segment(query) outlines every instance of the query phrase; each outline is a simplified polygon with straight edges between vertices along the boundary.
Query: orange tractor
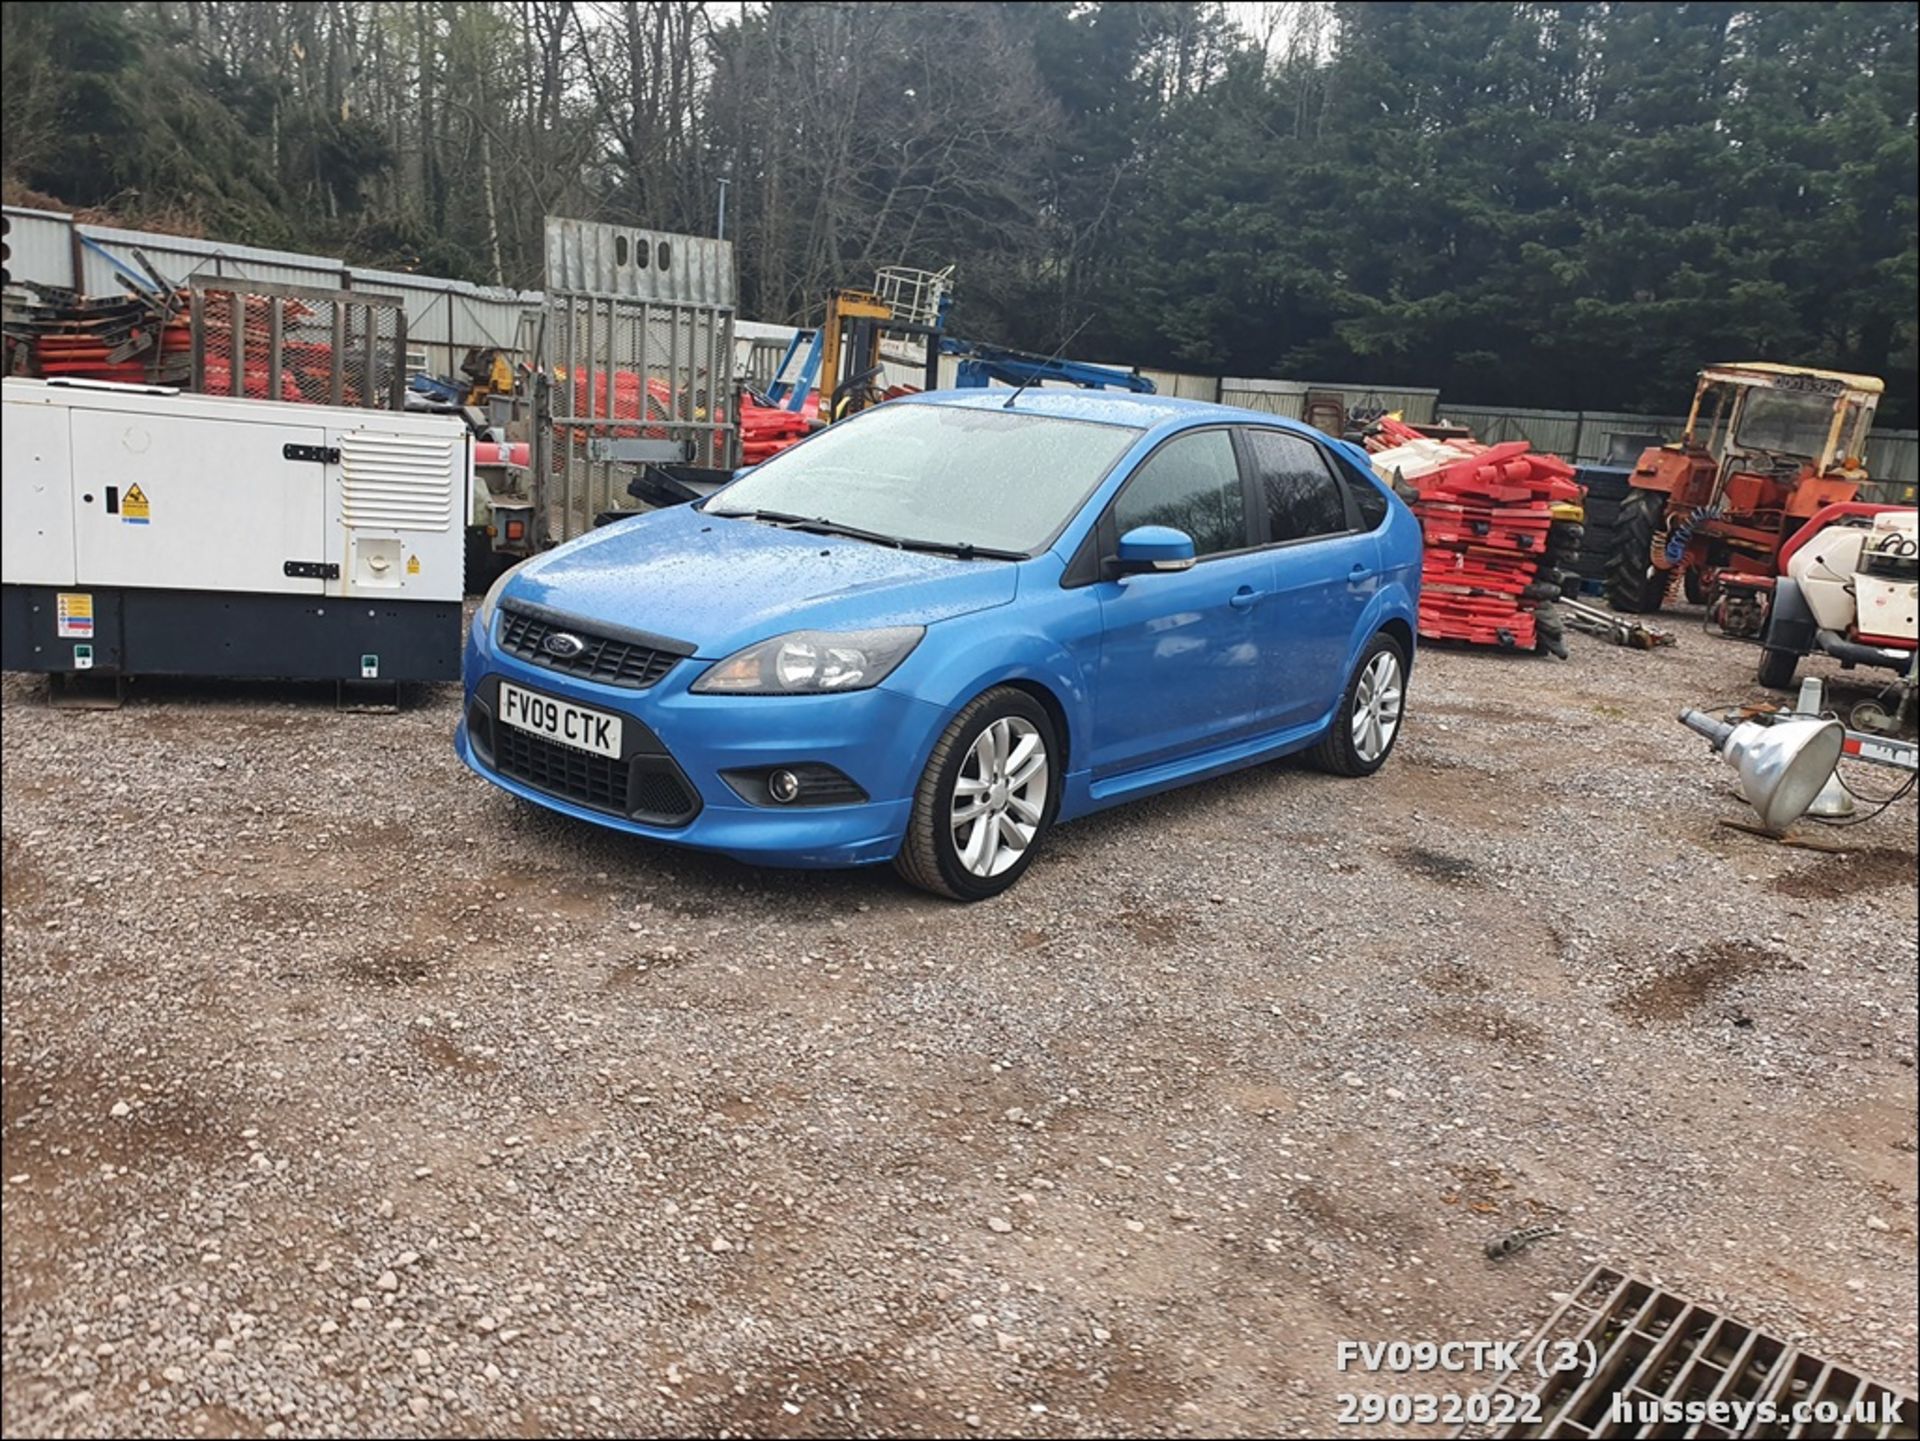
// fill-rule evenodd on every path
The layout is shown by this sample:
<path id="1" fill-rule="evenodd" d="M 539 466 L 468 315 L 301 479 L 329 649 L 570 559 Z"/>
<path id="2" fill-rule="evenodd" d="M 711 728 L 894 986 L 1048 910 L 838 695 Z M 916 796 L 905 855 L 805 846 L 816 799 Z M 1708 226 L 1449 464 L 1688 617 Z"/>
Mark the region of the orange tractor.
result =
<path id="1" fill-rule="evenodd" d="M 1658 610 L 1678 582 L 1691 602 L 1707 604 L 1710 618 L 1729 634 L 1758 637 L 1765 629 L 1780 548 L 1810 517 L 1828 505 L 1852 501 L 1867 476 L 1862 456 L 1883 384 L 1878 378 L 1761 362 L 1716 365 L 1701 372 L 1684 434 L 1677 442 L 1648 449 L 1641 455 L 1620 510 L 1607 577 L 1607 597 L 1616 611 L 1643 613 Z"/>

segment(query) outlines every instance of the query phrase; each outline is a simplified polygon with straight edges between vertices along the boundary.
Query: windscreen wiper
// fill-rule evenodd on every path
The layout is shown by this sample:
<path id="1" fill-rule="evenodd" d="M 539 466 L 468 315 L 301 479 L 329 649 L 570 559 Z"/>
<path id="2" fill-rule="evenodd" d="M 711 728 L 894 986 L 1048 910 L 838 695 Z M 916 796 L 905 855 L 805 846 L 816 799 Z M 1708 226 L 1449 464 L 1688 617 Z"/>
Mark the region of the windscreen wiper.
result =
<path id="1" fill-rule="evenodd" d="M 897 536 L 858 528 L 822 518 L 817 521 L 801 523 L 789 527 L 795 530 L 848 537 L 901 549 L 952 555 L 961 559 L 985 558 L 1015 560 L 1029 559 L 1025 553 L 976 546 L 969 542 L 948 542 Z"/>
<path id="2" fill-rule="evenodd" d="M 856 527 L 824 517 L 809 517 L 773 511 L 750 510 L 746 511 L 717 511 L 713 513 L 725 517 L 755 520 L 802 532 L 840 536 L 895 548 L 949 554 L 962 559 L 983 558 L 1013 560 L 1029 559 L 1026 553 L 979 546 L 966 542 L 948 542 L 902 537 Z"/>
<path id="3" fill-rule="evenodd" d="M 1031 557 L 1024 552 L 979 546 L 966 542 L 949 542 L 913 539 L 904 539 L 899 543 L 906 549 L 946 554 L 950 554 L 961 559 L 979 558 L 1009 560 L 1027 560 Z"/>
<path id="4" fill-rule="evenodd" d="M 899 548 L 904 544 L 902 538 L 850 526 L 822 517 L 811 517 L 768 510 L 748 510 L 744 511 L 718 511 L 714 513 L 722 516 L 754 520 L 789 529 L 811 533 L 834 534 Z"/>
<path id="5" fill-rule="evenodd" d="M 716 510 L 707 513 L 726 518 L 735 518 L 759 521 L 780 525 L 811 523 L 807 517 L 772 511 L 751 509 L 738 511 Z"/>
<path id="6" fill-rule="evenodd" d="M 839 536 L 895 548 L 902 548 L 906 543 L 901 537 L 852 526 L 822 517 L 810 519 L 803 519 L 788 527 L 801 532 Z"/>

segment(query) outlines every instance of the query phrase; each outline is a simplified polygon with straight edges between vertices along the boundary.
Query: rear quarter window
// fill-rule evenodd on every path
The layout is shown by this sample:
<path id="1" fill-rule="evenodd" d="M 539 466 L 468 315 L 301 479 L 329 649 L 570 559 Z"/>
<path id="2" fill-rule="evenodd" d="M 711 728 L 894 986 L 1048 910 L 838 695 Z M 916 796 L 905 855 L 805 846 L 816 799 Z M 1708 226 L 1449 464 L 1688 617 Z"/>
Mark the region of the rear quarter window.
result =
<path id="1" fill-rule="evenodd" d="M 1377 529 L 1384 523 L 1390 508 L 1389 499 L 1377 481 L 1370 476 L 1364 475 L 1343 458 L 1336 460 L 1336 470 L 1352 497 L 1358 513 L 1360 530 L 1367 531 Z"/>

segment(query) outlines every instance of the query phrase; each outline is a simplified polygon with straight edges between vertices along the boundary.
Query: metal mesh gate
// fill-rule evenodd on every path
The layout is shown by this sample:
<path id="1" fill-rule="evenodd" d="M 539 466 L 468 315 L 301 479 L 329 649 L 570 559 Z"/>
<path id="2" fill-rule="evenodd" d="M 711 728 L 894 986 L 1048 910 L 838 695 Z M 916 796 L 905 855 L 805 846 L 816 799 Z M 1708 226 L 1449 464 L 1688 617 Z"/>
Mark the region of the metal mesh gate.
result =
<path id="1" fill-rule="evenodd" d="M 638 464 L 653 460 L 726 470 L 737 462 L 737 422 L 733 399 L 733 323 L 731 248 L 724 242 L 550 218 L 547 227 L 547 286 L 538 342 L 545 398 L 536 393 L 535 469 L 547 479 L 544 510 L 551 540 L 564 540 L 587 531 L 601 513 L 635 507 L 626 487 Z"/>
<path id="2" fill-rule="evenodd" d="M 192 388 L 198 392 L 300 403 L 402 410 L 406 387 L 406 320 L 403 302 L 396 297 L 361 292 L 303 288 L 235 278 L 194 277 L 191 283 Z"/>

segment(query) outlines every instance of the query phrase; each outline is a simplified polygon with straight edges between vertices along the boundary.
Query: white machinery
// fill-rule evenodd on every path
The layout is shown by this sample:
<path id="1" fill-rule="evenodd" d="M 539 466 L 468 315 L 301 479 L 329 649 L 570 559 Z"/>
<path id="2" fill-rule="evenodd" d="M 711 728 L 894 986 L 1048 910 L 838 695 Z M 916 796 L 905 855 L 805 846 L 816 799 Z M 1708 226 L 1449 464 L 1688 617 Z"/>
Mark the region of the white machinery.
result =
<path id="1" fill-rule="evenodd" d="M 56 686 L 84 672 L 120 681 L 138 674 L 396 682 L 456 680 L 460 668 L 464 543 L 472 475 L 471 444 L 463 418 L 183 394 L 169 388 L 6 378 L 0 442 L 0 661 L 6 669 L 50 673 Z"/>
<path id="2" fill-rule="evenodd" d="M 1903 642 L 1911 648 L 1920 637 L 1920 510 L 1888 509 L 1866 518 L 1868 525 L 1837 523 L 1827 525 L 1797 549 L 1787 562 L 1786 574 L 1795 581 L 1819 627 L 1845 635 L 1854 634 L 1858 639 Z"/>
<path id="3" fill-rule="evenodd" d="M 1775 582 L 1757 679 L 1764 687 L 1791 690 L 1800 658 L 1815 653 L 1829 654 L 1849 670 L 1861 665 L 1890 669 L 1900 673 L 1888 690 L 1899 693 L 1891 706 L 1871 699 L 1855 705 L 1851 723 L 1859 729 L 1886 732 L 1899 728 L 1912 708 L 1920 643 L 1920 512 L 1912 508 L 1849 502 L 1819 510 L 1781 550 L 1782 576 Z"/>

